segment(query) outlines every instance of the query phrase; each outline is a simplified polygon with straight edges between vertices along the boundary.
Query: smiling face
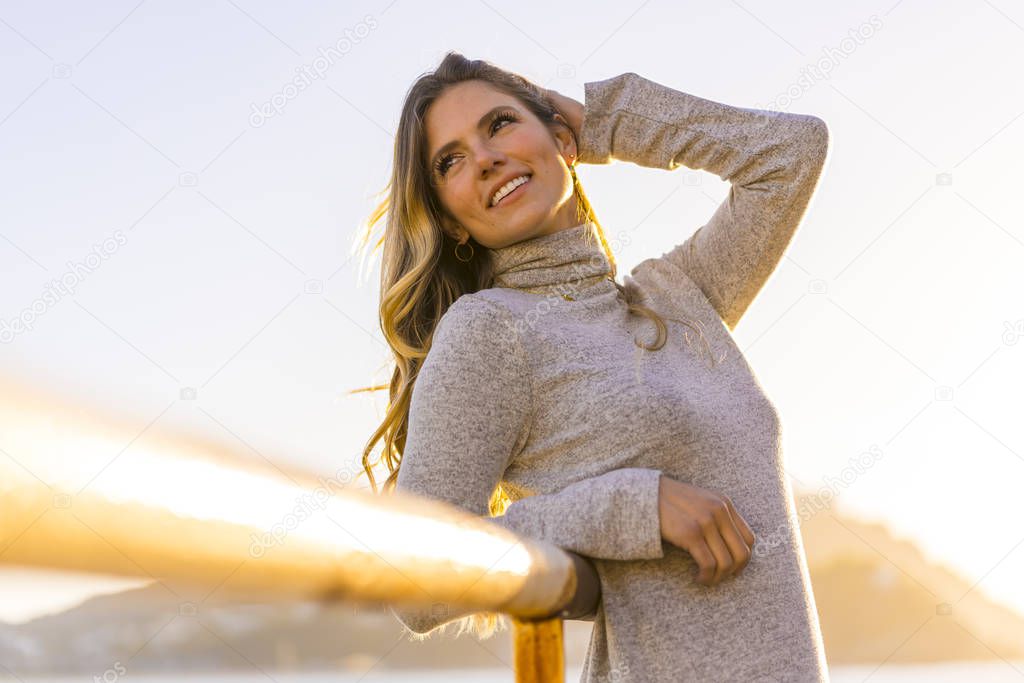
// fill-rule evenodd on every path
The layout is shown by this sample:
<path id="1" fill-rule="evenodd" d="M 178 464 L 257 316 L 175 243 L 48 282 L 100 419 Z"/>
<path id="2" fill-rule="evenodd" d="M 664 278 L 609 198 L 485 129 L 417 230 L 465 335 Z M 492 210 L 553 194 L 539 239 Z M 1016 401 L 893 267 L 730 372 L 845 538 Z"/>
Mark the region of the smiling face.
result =
<path id="1" fill-rule="evenodd" d="M 469 80 L 448 87 L 430 106 L 424 116 L 427 138 L 428 168 L 438 199 L 454 221 L 446 219 L 446 231 L 461 243 L 471 236 L 481 245 L 495 249 L 534 237 L 552 233 L 578 224 L 572 178 L 566 160 L 578 154 L 572 135 L 565 126 L 546 126 L 523 103 L 479 80 Z M 490 203 L 495 192 L 509 181 L 524 175 L 530 179 L 494 206 Z"/>

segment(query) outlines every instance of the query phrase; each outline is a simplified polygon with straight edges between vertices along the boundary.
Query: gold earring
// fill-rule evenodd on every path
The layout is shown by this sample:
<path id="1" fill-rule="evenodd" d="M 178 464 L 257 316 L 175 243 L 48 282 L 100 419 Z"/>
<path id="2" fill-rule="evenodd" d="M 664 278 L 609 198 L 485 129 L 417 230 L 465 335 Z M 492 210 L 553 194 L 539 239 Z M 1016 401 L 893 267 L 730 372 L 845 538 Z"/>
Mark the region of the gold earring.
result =
<path id="1" fill-rule="evenodd" d="M 462 262 L 467 263 L 472 260 L 475 252 L 472 245 L 467 242 L 463 243 L 460 243 L 456 245 L 453 251 L 454 254 L 457 259 Z M 468 246 L 470 250 L 470 253 L 468 257 L 464 259 L 459 256 L 458 248 L 462 246 Z"/>

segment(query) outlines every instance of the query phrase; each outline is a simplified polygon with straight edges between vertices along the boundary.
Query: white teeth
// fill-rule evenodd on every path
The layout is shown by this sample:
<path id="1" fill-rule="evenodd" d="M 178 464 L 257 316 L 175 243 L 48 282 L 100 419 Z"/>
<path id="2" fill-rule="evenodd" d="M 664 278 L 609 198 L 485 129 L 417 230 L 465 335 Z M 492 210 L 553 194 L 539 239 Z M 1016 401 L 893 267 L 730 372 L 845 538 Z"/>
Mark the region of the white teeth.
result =
<path id="1" fill-rule="evenodd" d="M 492 198 L 491 203 L 492 207 L 496 205 L 502 198 L 511 192 L 517 187 L 525 183 L 529 180 L 529 176 L 523 175 L 510 181 L 496 192 Z"/>

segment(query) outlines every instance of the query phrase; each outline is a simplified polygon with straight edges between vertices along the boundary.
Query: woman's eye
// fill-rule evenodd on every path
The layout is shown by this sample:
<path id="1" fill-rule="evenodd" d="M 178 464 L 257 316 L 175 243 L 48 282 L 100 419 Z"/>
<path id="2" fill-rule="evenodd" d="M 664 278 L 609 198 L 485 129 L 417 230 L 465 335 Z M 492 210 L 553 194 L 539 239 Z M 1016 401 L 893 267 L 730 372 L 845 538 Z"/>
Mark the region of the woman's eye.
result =
<path id="1" fill-rule="evenodd" d="M 510 122 L 515 120 L 515 118 L 508 114 L 500 114 L 495 120 L 492 124 L 492 132 L 500 127 L 497 125 L 502 122 Z"/>
<path id="2" fill-rule="evenodd" d="M 508 112 L 503 112 L 496 116 L 491 125 L 491 129 L 492 135 L 496 129 L 504 127 L 498 125 L 503 122 L 511 122 L 516 121 L 516 117 Z M 436 170 L 439 175 L 443 177 L 447 172 L 451 164 L 452 159 L 452 155 L 447 155 L 437 162 Z"/>

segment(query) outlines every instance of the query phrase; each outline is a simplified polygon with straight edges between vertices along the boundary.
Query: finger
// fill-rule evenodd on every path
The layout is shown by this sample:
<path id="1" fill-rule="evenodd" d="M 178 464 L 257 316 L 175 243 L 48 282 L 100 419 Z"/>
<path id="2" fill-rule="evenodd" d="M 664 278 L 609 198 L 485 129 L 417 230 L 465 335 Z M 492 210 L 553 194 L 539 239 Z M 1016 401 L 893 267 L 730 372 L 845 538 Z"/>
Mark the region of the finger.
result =
<path id="1" fill-rule="evenodd" d="M 734 576 L 744 569 L 750 558 L 750 548 L 744 540 L 740 531 L 737 526 L 735 517 L 731 514 L 726 513 L 726 519 L 722 521 L 721 526 L 722 535 L 725 542 L 733 559 L 733 565 L 728 576 Z"/>
<path id="2" fill-rule="evenodd" d="M 716 520 L 704 531 L 704 537 L 716 561 L 716 565 L 713 577 L 713 585 L 719 583 L 731 570 L 731 566 L 733 563 L 732 556 L 724 540 L 719 527 L 720 523 Z"/>
<path id="3" fill-rule="evenodd" d="M 755 541 L 755 537 L 749 526 L 739 513 L 738 513 L 733 505 L 731 500 L 725 499 L 730 513 L 736 523 L 736 525 L 748 547 L 753 547 Z"/>
<path id="4" fill-rule="evenodd" d="M 716 570 L 716 561 L 712 553 L 703 537 L 699 535 L 695 539 L 687 549 L 698 565 L 698 571 L 696 579 L 699 583 L 707 585 Z"/>

